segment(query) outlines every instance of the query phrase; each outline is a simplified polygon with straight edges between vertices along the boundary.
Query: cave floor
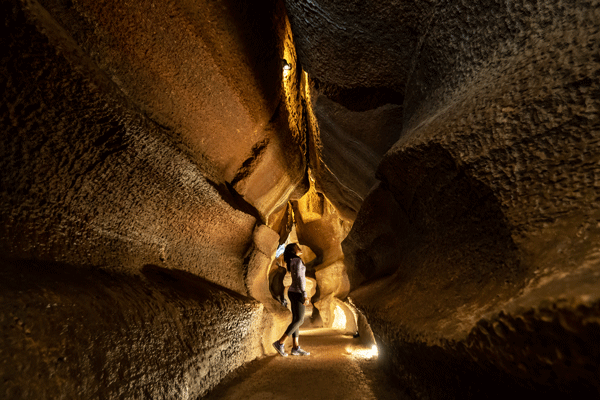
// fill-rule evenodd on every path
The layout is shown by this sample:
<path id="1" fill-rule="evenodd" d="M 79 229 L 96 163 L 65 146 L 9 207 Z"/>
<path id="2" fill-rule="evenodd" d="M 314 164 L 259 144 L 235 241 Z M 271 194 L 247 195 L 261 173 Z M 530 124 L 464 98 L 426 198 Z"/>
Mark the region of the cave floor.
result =
<path id="1" fill-rule="evenodd" d="M 404 399 L 404 395 L 378 366 L 377 357 L 350 335 L 344 335 L 334 330 L 320 329 L 301 330 L 300 341 L 302 348 L 310 352 L 310 356 L 293 356 L 283 357 L 279 355 L 267 356 L 249 363 L 230 374 L 213 390 L 204 398 L 209 400 L 220 399 L 276 400 L 313 399 L 343 400 L 358 399 Z M 286 352 L 290 353 L 291 339 L 287 339 Z"/>

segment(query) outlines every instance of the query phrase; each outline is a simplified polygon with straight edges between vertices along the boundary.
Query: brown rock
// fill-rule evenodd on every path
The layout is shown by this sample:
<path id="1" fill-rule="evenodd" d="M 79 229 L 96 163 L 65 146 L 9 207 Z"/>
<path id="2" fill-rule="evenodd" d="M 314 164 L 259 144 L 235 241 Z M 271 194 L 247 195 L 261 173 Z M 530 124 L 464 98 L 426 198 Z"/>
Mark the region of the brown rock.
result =
<path id="1" fill-rule="evenodd" d="M 556 5 L 482 5 L 454 2 L 438 7 L 434 23 L 423 41 L 414 73 L 407 84 L 402 137 L 385 156 L 377 172 L 382 182 L 366 199 L 344 247 L 347 263 L 358 268 L 351 276 L 354 287 L 362 283 L 350 296 L 365 313 L 390 365 L 416 397 L 480 398 L 530 392 L 597 395 L 600 382 L 585 371 L 594 363 L 574 347 L 595 358 L 596 348 L 589 330 L 598 330 L 587 322 L 600 300 L 589 288 L 596 286 L 598 226 L 589 222 L 598 220 L 595 177 L 599 166 L 597 154 L 598 92 L 597 31 L 590 19 L 598 7 L 579 4 L 566 11 Z M 573 359 L 566 360 L 564 355 L 572 350 Z"/>
<path id="2" fill-rule="evenodd" d="M 3 134 L 0 144 L 0 306 L 1 341 L 0 393 L 7 398 L 175 398 L 203 396 L 234 368 L 272 351 L 270 345 L 290 319 L 282 304 L 287 279 L 273 256 L 278 245 L 297 240 L 303 247 L 314 308 L 310 326 L 335 326 L 377 342 L 384 365 L 412 398 L 489 398 L 525 396 L 598 397 L 600 236 L 599 178 L 600 42 L 598 2 L 551 2 L 397 1 L 236 1 L 7 0 L 0 7 L 5 34 L 0 39 L 0 124 Z"/>

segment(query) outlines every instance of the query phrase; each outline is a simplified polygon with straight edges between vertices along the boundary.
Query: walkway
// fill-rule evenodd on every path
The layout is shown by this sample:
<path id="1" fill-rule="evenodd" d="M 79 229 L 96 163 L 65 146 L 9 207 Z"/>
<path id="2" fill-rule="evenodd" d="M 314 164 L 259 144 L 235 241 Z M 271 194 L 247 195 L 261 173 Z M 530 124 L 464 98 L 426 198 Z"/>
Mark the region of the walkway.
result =
<path id="1" fill-rule="evenodd" d="M 306 357 L 293 356 L 283 357 L 278 355 L 266 357 L 252 362 L 232 373 L 204 399 L 210 400 L 223 399 L 272 400 L 321 400 L 355 400 L 406 399 L 399 390 L 392 387 L 392 383 L 377 366 L 376 355 L 369 349 L 359 345 L 358 340 L 331 330 L 318 329 L 301 331 L 301 346 L 312 354 Z M 291 341 L 289 338 L 286 348 L 288 352 Z"/>

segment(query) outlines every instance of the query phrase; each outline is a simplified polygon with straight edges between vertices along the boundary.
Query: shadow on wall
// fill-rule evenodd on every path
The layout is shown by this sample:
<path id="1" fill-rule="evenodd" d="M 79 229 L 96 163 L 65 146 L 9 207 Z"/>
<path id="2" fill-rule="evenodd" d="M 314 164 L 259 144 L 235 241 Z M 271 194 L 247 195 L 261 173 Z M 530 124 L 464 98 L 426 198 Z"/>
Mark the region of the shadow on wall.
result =
<path id="1" fill-rule="evenodd" d="M 239 300 L 249 302 L 254 300 L 229 289 L 219 286 L 186 271 L 163 268 L 155 265 L 148 264 L 143 267 L 141 271 L 145 278 L 152 284 L 160 289 L 164 288 L 164 295 L 174 299 L 179 298 L 189 300 L 193 300 L 201 303 L 223 294 Z"/>
<path id="2" fill-rule="evenodd" d="M 432 143 L 388 155 L 380 165 L 379 175 L 382 182 L 367 198 L 351 232 L 342 244 L 353 289 L 351 296 L 359 308 L 365 303 L 385 310 L 391 292 L 396 297 L 394 319 L 402 320 L 404 324 L 418 323 L 414 328 L 438 336 L 456 337 L 464 335 L 473 325 L 465 321 L 476 320 L 513 295 L 522 287 L 525 274 L 517 257 L 517 250 L 505 221 L 501 207 L 489 188 L 469 175 L 440 144 Z M 390 276 L 389 285 L 384 292 L 370 293 L 369 283 Z M 467 310 L 478 309 L 479 317 Z M 355 291 L 362 282 L 365 288 Z"/>
<path id="3" fill-rule="evenodd" d="M 383 182 L 367 198 L 349 236 L 343 244 L 347 261 L 355 264 L 351 297 L 359 309 L 366 310 L 381 351 L 381 358 L 416 398 L 501 398 L 518 394 L 577 394 L 582 398 L 598 398 L 597 362 L 599 329 L 595 323 L 598 303 L 573 308 L 569 299 L 552 303 L 559 290 L 535 293 L 518 309 L 506 315 L 505 305 L 521 301 L 523 289 L 534 273 L 520 260 L 520 252 L 514 242 L 500 203 L 488 187 L 470 175 L 470 171 L 455 161 L 451 153 L 438 144 L 429 144 L 389 153 L 378 171 Z M 562 278 L 559 284 L 567 287 L 583 287 L 574 277 Z M 583 274 L 578 278 L 596 285 L 594 277 Z"/>
<path id="4" fill-rule="evenodd" d="M 235 36 L 236 43 L 243 43 L 240 47 L 245 59 L 236 61 L 241 64 L 248 64 L 262 93 L 264 99 L 279 99 L 278 92 L 280 90 L 281 60 L 280 54 L 273 54 L 278 51 L 283 54 L 282 44 L 278 42 L 284 34 L 277 31 L 278 36 L 273 34 L 274 30 L 281 29 L 283 22 L 275 19 L 283 19 L 285 10 L 281 1 L 263 0 L 248 3 L 231 0 L 225 0 L 226 9 L 232 22 L 239 29 L 234 33 L 229 33 Z M 214 42 L 215 49 L 219 47 L 221 32 L 217 30 L 217 35 L 206 40 Z M 231 75 L 229 68 L 236 63 L 231 60 L 226 60 L 232 64 L 223 67 L 225 77 Z M 234 86 L 239 85 L 238 81 L 234 82 Z M 247 35 L 250 31 L 253 35 Z"/>
<path id="5" fill-rule="evenodd" d="M 280 303 L 285 307 L 287 306 L 287 301 L 285 297 L 285 290 L 284 279 L 287 272 L 286 268 L 274 262 L 270 270 L 269 275 L 269 287 L 272 297 Z"/>

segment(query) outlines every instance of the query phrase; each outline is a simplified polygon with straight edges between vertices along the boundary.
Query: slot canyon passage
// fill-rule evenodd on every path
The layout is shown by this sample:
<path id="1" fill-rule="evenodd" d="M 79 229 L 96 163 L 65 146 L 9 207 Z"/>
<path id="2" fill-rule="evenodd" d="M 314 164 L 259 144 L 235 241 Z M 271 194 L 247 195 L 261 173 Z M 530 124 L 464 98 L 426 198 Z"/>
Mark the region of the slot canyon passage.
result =
<path id="1" fill-rule="evenodd" d="M 329 380 L 336 368 L 319 354 L 321 340 L 377 345 L 380 355 L 367 366 L 383 374 L 399 389 L 373 398 L 458 399 L 505 398 L 512 395 L 556 395 L 562 398 L 600 398 L 600 0 L 253 0 L 3 0 L 0 5 L 4 26 L 1 42 L 0 249 L 0 397 L 10 399 L 181 399 L 214 396 L 234 373 L 277 361 L 271 379 L 292 364 L 306 368 L 273 380 L 272 399 L 295 383 L 299 399 L 318 376 L 335 398 L 358 398 L 359 379 L 350 372 L 344 381 Z M 302 245 L 313 306 L 305 321 L 310 331 L 335 332 L 337 336 L 300 336 L 309 358 L 279 357 L 271 346 L 292 318 L 283 303 L 287 278 L 276 253 L 280 245 L 294 241 Z"/>

